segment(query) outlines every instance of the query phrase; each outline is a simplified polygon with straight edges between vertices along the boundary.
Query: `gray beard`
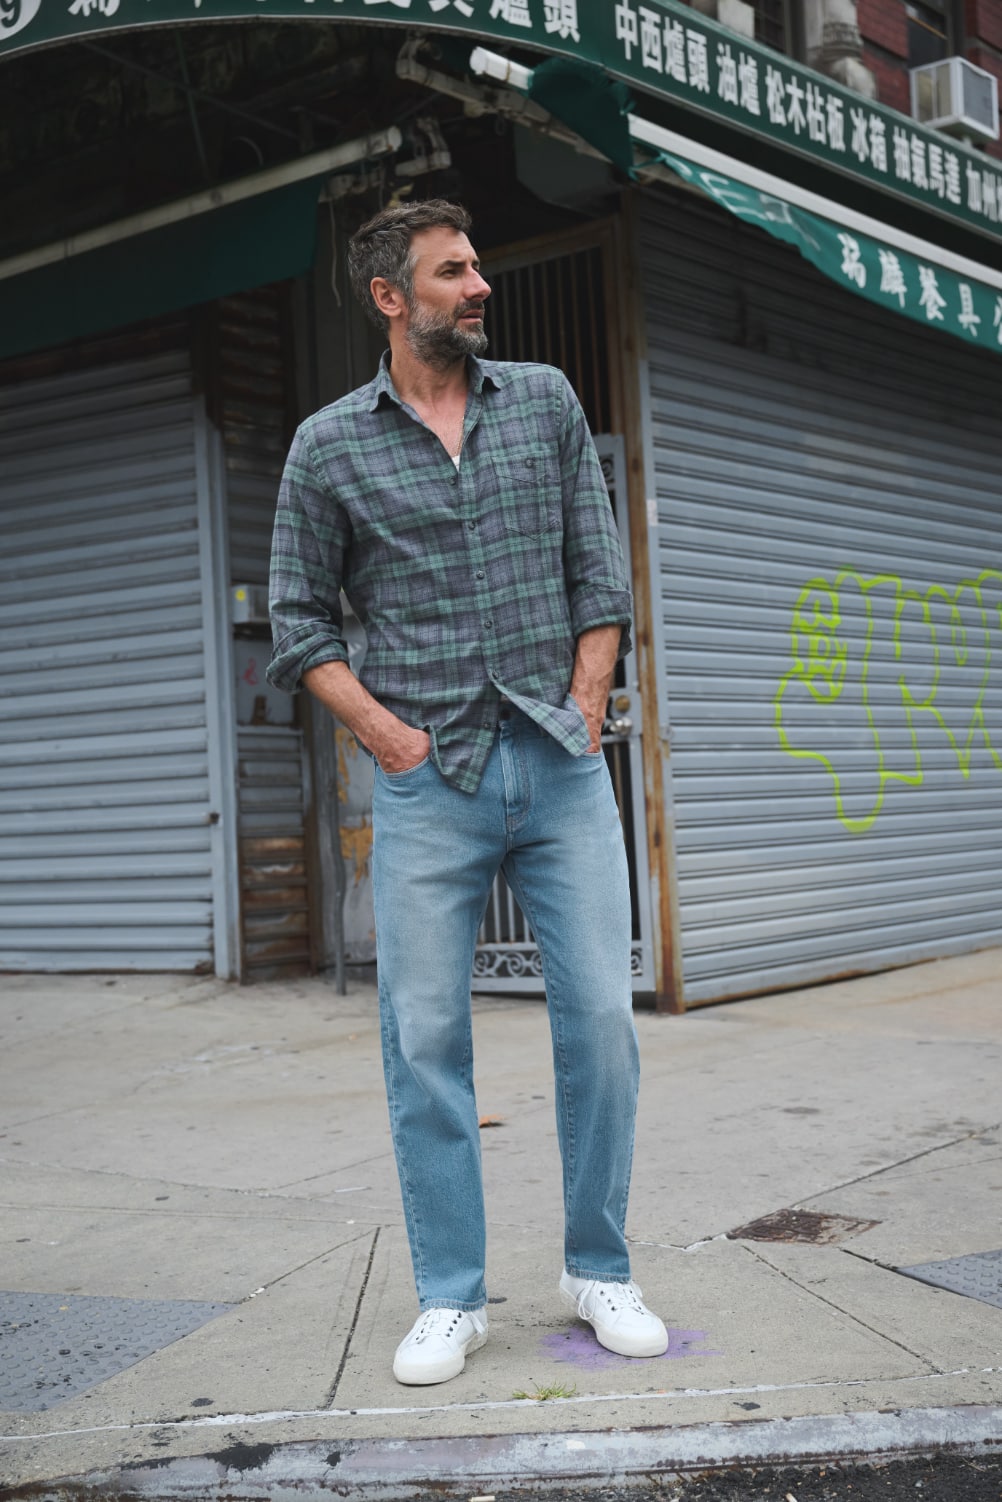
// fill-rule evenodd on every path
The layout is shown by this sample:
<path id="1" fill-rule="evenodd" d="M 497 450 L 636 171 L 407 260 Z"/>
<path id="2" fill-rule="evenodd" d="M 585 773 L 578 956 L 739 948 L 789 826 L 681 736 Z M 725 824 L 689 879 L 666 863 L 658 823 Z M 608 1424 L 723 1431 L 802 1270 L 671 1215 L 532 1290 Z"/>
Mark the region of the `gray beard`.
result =
<path id="1" fill-rule="evenodd" d="M 468 355 L 480 355 L 487 349 L 488 339 L 484 332 L 469 332 L 459 327 L 446 315 L 418 314 L 411 323 L 406 336 L 409 347 L 417 359 L 437 370 L 446 370 Z"/>

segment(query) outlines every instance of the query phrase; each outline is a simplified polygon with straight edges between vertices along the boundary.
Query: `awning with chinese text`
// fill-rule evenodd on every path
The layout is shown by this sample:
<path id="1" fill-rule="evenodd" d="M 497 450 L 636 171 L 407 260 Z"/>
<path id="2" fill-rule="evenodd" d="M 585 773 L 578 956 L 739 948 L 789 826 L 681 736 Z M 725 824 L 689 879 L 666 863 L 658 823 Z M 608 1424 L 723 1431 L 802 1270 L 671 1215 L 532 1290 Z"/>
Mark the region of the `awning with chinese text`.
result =
<path id="1" fill-rule="evenodd" d="M 239 19 L 365 22 L 479 38 L 589 62 L 669 106 L 686 112 L 685 132 L 726 131 L 729 150 L 752 159 L 757 152 L 774 150 L 803 169 L 839 176 L 846 188 L 877 192 L 905 208 L 922 210 L 958 230 L 979 235 L 997 254 L 1002 243 L 1002 165 L 965 143 L 951 139 L 759 43 L 736 34 L 680 0 L 155 0 L 4 0 L 0 5 L 0 58 L 57 42 L 85 41 L 102 32 Z"/>
<path id="2" fill-rule="evenodd" d="M 1002 291 L 972 276 L 963 276 L 930 258 L 926 261 L 897 245 L 888 244 L 853 227 L 851 231 L 833 221 L 668 152 L 659 152 L 656 160 L 743 221 L 754 224 L 792 246 L 833 281 L 876 304 L 980 346 L 1002 353 Z"/>
<path id="3" fill-rule="evenodd" d="M 666 167 L 685 183 L 700 190 L 737 217 L 790 244 L 833 281 L 883 307 L 1002 353 L 1002 272 L 803 189 L 630 113 L 631 104 L 603 71 L 582 62 L 571 67 L 551 59 L 532 70 L 516 67 L 503 57 L 478 49 L 471 59 L 472 70 L 503 78 L 565 123 L 597 151 L 626 167 L 626 145 L 632 146 L 631 176 Z"/>

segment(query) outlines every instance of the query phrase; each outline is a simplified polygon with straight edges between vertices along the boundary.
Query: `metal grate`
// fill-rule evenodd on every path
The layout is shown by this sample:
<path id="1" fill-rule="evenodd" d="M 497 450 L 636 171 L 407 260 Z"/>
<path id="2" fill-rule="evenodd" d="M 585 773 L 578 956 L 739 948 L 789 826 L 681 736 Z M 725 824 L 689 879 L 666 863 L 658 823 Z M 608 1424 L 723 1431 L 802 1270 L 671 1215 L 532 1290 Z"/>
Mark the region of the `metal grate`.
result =
<path id="1" fill-rule="evenodd" d="M 770 1214 L 727 1232 L 727 1239 L 826 1245 L 835 1245 L 878 1225 L 879 1221 L 787 1208 Z"/>
<path id="2" fill-rule="evenodd" d="M 196 1301 L 161 1301 L 0 1291 L 0 1412 L 41 1412 L 120 1372 L 235 1306 Z"/>
<path id="3" fill-rule="evenodd" d="M 612 431 L 609 373 L 610 365 L 602 246 L 592 246 L 530 263 L 501 266 L 495 271 L 488 262 L 484 270 L 492 286 L 489 328 L 492 358 L 510 361 L 542 362 L 562 369 L 582 403 L 592 434 Z"/>

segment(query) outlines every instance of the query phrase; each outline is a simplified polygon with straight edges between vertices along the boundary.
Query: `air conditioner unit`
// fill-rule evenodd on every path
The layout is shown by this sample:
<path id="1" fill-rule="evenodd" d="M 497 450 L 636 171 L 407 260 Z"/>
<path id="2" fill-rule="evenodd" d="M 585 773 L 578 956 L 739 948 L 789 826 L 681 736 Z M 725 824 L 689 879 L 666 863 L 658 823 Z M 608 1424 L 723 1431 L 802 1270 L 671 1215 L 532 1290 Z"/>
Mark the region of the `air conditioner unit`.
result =
<path id="1" fill-rule="evenodd" d="M 231 586 L 232 621 L 234 625 L 246 625 L 265 624 L 269 621 L 268 598 L 268 586 L 264 585 L 242 583 Z"/>
<path id="2" fill-rule="evenodd" d="M 920 123 L 930 128 L 955 135 L 991 139 L 999 139 L 998 85 L 995 76 L 958 55 L 910 70 L 912 115 Z"/>

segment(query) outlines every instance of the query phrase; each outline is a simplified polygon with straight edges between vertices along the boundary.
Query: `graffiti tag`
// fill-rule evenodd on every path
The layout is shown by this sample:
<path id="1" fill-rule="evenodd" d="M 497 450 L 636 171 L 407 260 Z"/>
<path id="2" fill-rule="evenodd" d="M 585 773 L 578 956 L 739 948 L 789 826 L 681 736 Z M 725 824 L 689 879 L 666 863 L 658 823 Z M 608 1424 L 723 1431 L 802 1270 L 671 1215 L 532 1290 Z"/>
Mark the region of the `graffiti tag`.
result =
<path id="1" fill-rule="evenodd" d="M 975 753 L 982 749 L 1002 773 L 1002 572 L 990 568 L 952 588 L 937 583 L 920 593 L 889 573 L 870 577 L 846 568 L 831 582 L 819 576 L 803 587 L 794 606 L 791 633 L 792 666 L 782 677 L 774 701 L 775 725 L 782 749 L 791 756 L 821 762 L 831 778 L 837 817 L 850 833 L 862 833 L 874 826 L 892 784 L 921 788 L 940 747 L 946 747 L 962 777 L 970 778 Z"/>

